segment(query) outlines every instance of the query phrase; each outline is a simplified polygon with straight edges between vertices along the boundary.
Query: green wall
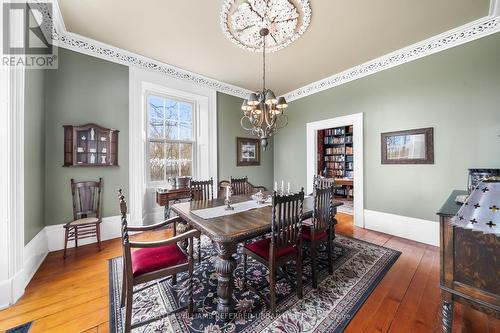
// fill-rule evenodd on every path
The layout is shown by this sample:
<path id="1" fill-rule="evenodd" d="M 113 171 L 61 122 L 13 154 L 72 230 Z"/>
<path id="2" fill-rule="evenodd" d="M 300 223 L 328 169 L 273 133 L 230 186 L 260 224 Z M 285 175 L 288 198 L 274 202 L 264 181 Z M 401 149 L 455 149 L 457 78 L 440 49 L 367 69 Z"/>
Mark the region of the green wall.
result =
<path id="1" fill-rule="evenodd" d="M 123 188 L 128 193 L 129 176 L 128 139 L 128 67 L 106 61 L 64 49 L 59 49 L 58 70 L 47 70 L 45 91 L 46 131 L 45 143 L 46 147 L 45 162 L 46 178 L 45 187 L 45 225 L 59 224 L 67 222 L 72 218 L 72 209 L 70 183 L 71 177 L 77 181 L 103 178 L 103 217 L 119 215 L 117 196 L 117 188 Z M 63 167 L 63 125 L 79 125 L 92 122 L 105 127 L 119 129 L 118 167 L 99 167 L 93 168 Z"/>
<path id="2" fill-rule="evenodd" d="M 24 141 L 24 172 L 25 176 L 24 183 L 24 213 L 25 223 L 24 234 L 25 244 L 29 243 L 44 226 L 44 199 L 45 177 L 45 124 L 44 101 L 44 88 L 45 70 L 26 69 L 25 74 L 25 90 Z"/>
<path id="3" fill-rule="evenodd" d="M 289 125 L 275 137 L 274 162 L 274 174 L 300 185 L 306 185 L 306 146 L 305 139 L 306 123 L 323 119 L 364 112 L 364 171 L 365 209 L 373 210 L 429 220 L 437 220 L 435 214 L 452 189 L 464 189 L 466 185 L 467 167 L 500 167 L 500 33 L 457 47 L 291 102 L 288 109 Z M 380 165 L 380 132 L 410 129 L 434 126 L 435 165 Z"/>
<path id="4" fill-rule="evenodd" d="M 251 137 L 253 136 L 241 128 L 240 124 L 242 99 L 221 93 L 217 93 L 217 118 L 218 126 L 217 130 L 218 136 L 218 176 L 219 180 L 229 180 L 231 176 L 236 177 L 248 176 L 249 181 L 253 184 L 266 186 L 268 189 L 272 189 L 273 183 L 273 140 L 270 140 L 268 147 L 266 151 L 261 151 L 261 166 L 246 166 L 236 167 L 236 137 Z"/>

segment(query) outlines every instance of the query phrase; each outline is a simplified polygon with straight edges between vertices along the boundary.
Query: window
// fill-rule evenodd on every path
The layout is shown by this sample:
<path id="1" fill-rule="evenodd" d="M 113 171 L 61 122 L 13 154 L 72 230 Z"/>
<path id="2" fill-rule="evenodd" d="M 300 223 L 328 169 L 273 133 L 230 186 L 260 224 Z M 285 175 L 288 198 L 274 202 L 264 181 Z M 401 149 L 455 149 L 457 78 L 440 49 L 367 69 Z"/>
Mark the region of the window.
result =
<path id="1" fill-rule="evenodd" d="M 194 106 L 194 102 L 164 96 L 152 95 L 147 95 L 148 138 L 149 166 L 149 181 L 154 182 L 163 182 L 167 181 L 169 177 L 182 176 L 192 176 L 193 170 L 193 147 L 195 147 L 195 142 L 193 132 Z"/>

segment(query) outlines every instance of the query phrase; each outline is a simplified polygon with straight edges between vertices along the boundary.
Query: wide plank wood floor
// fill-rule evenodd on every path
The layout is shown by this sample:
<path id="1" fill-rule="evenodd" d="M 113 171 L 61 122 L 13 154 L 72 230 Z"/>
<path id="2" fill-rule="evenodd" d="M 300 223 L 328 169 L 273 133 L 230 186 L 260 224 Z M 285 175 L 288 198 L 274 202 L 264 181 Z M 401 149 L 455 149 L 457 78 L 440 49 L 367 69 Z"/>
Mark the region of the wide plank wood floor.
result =
<path id="1" fill-rule="evenodd" d="M 109 332 L 108 259 L 121 255 L 119 238 L 103 242 L 103 250 L 98 253 L 95 244 L 69 250 L 68 258 L 63 262 L 61 251 L 50 253 L 28 286 L 25 295 L 13 306 L 0 312 L 0 332 L 29 321 L 34 321 L 31 333 L 42 332 Z M 352 216 L 338 213 L 338 233 L 395 249 L 402 252 L 400 257 L 352 320 L 345 332 L 440 332 L 439 255 L 438 248 L 420 243 L 352 226 Z M 476 311 L 456 304 L 455 308 L 453 332 L 500 332 L 500 321 Z M 168 231 L 133 236 L 142 239 L 159 239 L 168 236 Z"/>

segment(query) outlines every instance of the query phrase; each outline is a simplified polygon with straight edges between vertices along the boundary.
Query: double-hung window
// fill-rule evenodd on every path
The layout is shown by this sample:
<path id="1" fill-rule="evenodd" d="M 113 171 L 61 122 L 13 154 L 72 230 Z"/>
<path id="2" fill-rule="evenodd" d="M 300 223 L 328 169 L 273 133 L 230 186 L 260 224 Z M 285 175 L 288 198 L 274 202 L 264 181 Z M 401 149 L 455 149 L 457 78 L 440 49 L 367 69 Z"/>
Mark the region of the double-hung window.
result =
<path id="1" fill-rule="evenodd" d="M 157 94 L 148 94 L 146 98 L 148 126 L 147 132 L 149 181 L 153 183 L 163 183 L 167 181 L 169 177 L 182 176 L 193 176 L 193 160 L 195 143 L 193 122 L 194 116 L 195 102 Z"/>

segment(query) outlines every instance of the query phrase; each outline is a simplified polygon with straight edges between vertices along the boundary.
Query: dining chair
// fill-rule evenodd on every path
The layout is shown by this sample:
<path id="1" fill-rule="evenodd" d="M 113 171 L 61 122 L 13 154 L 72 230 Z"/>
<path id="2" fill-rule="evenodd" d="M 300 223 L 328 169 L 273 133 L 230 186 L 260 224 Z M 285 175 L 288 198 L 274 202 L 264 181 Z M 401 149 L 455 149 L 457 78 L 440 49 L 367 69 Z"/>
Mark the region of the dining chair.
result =
<path id="1" fill-rule="evenodd" d="M 63 258 L 66 259 L 67 247 L 68 242 L 74 240 L 76 249 L 78 246 L 78 240 L 94 237 L 97 238 L 98 249 L 101 250 L 101 239 L 100 235 L 101 215 L 101 195 L 103 183 L 102 177 L 97 181 L 88 181 L 76 182 L 72 178 L 70 182 L 72 195 L 73 215 L 73 221 L 69 222 L 64 225 L 65 233 Z"/>
<path id="2" fill-rule="evenodd" d="M 272 197 L 272 215 L 271 232 L 270 237 L 244 245 L 243 250 L 243 286 L 249 288 L 262 298 L 270 308 L 273 315 L 276 315 L 276 286 L 278 269 L 293 259 L 296 263 L 296 280 L 295 284 L 297 295 L 301 299 L 303 294 L 302 285 L 302 251 L 301 247 L 302 241 L 302 217 L 303 209 L 304 193 L 303 188 L 299 193 L 279 196 L 275 190 Z M 259 289 L 253 288 L 246 283 L 247 257 L 249 256 L 264 265 L 269 269 L 269 300 L 260 292 L 264 286 Z"/>
<path id="3" fill-rule="evenodd" d="M 329 275 L 333 274 L 332 254 L 333 250 L 332 246 L 334 237 L 334 229 L 336 222 L 334 215 L 333 196 L 334 198 L 334 188 L 333 183 L 328 187 L 321 188 L 320 185 L 315 185 L 313 194 L 314 198 L 314 204 L 313 215 L 311 219 L 304 222 L 302 228 L 302 240 L 305 246 L 309 248 L 312 272 L 312 284 L 314 289 L 317 289 L 318 283 L 317 271 L 318 253 L 319 245 L 326 240 L 327 242 L 327 253 L 328 259 L 327 263 Z"/>
<path id="4" fill-rule="evenodd" d="M 213 180 L 212 176 L 209 180 L 201 181 L 195 180 L 191 180 L 190 183 L 191 201 L 198 201 L 213 200 Z M 201 256 L 201 235 L 197 240 L 198 263 L 200 263 L 202 259 Z M 213 239 L 211 244 L 214 244 Z"/>
<path id="5" fill-rule="evenodd" d="M 329 178 L 318 175 L 314 175 L 316 176 L 313 176 L 313 186 L 316 185 L 320 188 L 328 188 L 331 186 L 335 186 L 335 179 L 333 178 Z"/>
<path id="6" fill-rule="evenodd" d="M 230 180 L 230 184 L 232 191 L 232 195 L 236 195 L 249 194 L 250 192 L 248 184 L 248 179 L 247 177 L 239 178 L 235 178 L 231 177 Z"/>
<path id="7" fill-rule="evenodd" d="M 247 188 L 246 190 L 247 194 L 251 194 L 256 193 L 260 191 L 267 191 L 266 187 L 258 185 L 254 185 L 251 183 L 247 181 Z M 226 188 L 227 186 L 231 186 L 231 181 L 223 180 L 222 179 L 219 183 L 218 194 L 219 197 L 223 197 L 225 196 Z"/>
<path id="8" fill-rule="evenodd" d="M 167 239 L 156 241 L 144 242 L 130 240 L 129 232 L 144 232 L 157 230 L 170 224 L 174 224 L 174 231 L 177 222 L 183 221 L 178 217 L 174 217 L 153 225 L 145 226 L 129 226 L 127 220 L 127 204 L 120 188 L 119 193 L 119 199 L 122 227 L 122 241 L 123 269 L 121 303 L 121 307 L 125 306 L 125 332 L 130 332 L 137 324 L 133 326 L 131 324 L 134 286 L 162 278 L 171 277 L 172 286 L 177 283 L 177 274 L 183 272 L 188 272 L 187 282 L 188 290 L 188 304 L 171 311 L 167 315 L 181 311 L 186 308 L 190 318 L 193 313 L 193 237 L 199 237 L 199 232 L 196 230 L 191 230 L 185 233 Z M 188 246 L 187 255 L 177 244 L 177 242 L 188 240 Z"/>

